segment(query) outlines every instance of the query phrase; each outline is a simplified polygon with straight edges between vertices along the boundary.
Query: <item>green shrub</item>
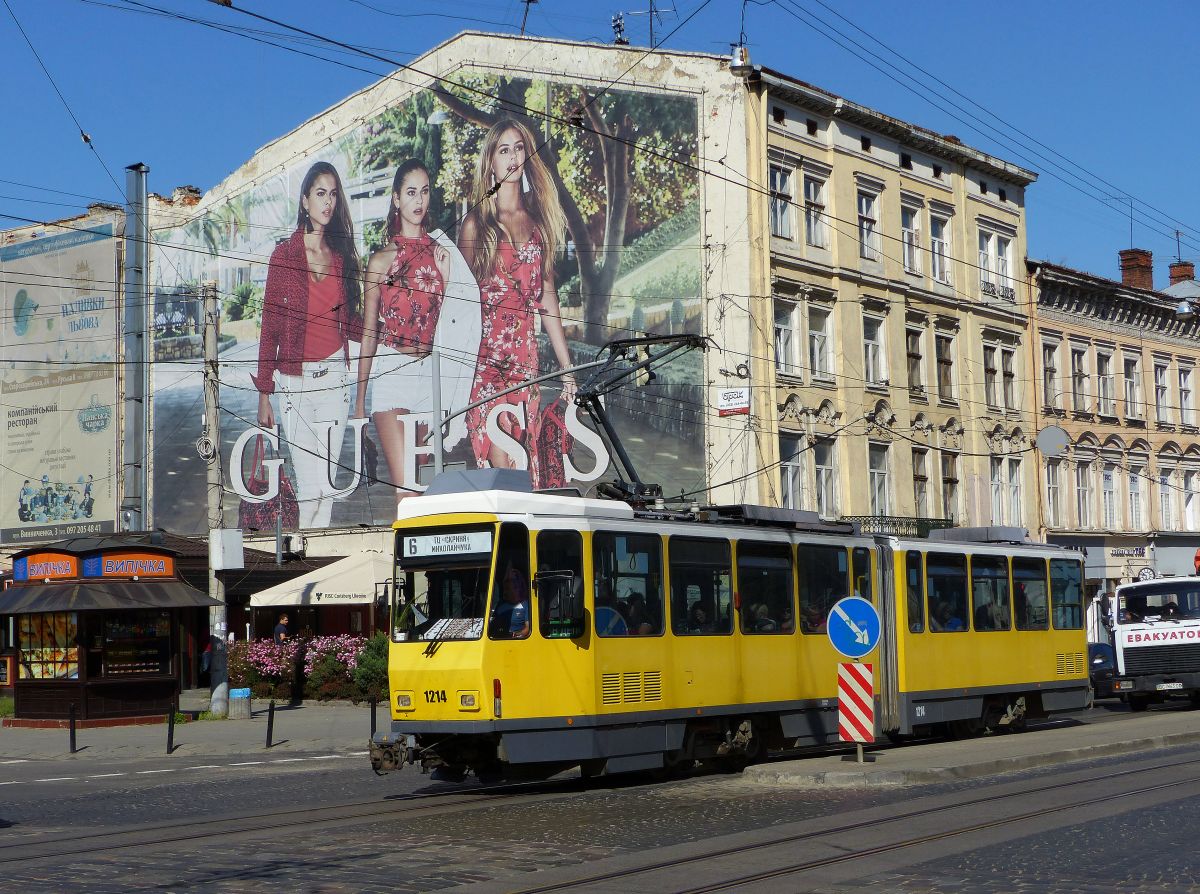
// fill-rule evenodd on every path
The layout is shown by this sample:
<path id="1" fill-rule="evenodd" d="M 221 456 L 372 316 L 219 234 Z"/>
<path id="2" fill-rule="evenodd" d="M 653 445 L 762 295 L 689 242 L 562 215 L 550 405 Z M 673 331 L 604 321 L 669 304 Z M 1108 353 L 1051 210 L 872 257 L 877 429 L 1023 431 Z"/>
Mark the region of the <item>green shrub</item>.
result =
<path id="1" fill-rule="evenodd" d="M 354 672 L 354 682 L 361 696 L 367 699 L 387 700 L 389 688 L 388 683 L 388 638 L 386 633 L 378 633 L 368 641 L 359 655 Z"/>
<path id="2" fill-rule="evenodd" d="M 5 696 L 0 697 L 0 717 L 9 717 L 13 716 L 15 709 L 15 701 L 13 697 Z"/>

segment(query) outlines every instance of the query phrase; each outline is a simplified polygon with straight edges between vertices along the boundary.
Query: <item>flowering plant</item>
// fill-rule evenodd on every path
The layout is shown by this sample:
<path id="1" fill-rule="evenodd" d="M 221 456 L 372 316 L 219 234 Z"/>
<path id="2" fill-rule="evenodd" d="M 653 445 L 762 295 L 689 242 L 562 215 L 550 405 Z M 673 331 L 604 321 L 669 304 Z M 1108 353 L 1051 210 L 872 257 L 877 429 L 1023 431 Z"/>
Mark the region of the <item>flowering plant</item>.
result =
<path id="1" fill-rule="evenodd" d="M 347 635 L 315 637 L 307 642 L 303 660 L 305 677 L 310 677 L 316 665 L 328 656 L 333 656 L 338 664 L 344 667 L 347 680 L 351 679 L 359 654 L 366 645 L 366 638 L 361 636 Z"/>

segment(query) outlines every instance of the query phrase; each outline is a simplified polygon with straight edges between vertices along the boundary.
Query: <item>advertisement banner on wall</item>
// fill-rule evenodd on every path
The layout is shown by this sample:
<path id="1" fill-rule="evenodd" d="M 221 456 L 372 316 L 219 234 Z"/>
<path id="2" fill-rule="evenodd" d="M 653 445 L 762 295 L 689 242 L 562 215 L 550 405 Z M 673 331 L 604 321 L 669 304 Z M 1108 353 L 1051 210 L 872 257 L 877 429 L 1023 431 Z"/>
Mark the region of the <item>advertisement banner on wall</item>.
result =
<path id="1" fill-rule="evenodd" d="M 2 464 L 0 468 L 0 542 L 28 543 L 68 536 L 115 532 L 116 378 L 116 341 L 117 241 L 112 223 L 0 246 L 0 301 L 3 307 L 0 401 L 3 405 Z"/>
<path id="2" fill-rule="evenodd" d="M 155 233 L 154 525 L 187 534 L 205 528 L 204 464 L 194 454 L 202 403 L 200 286 L 215 279 L 220 297 L 221 419 L 228 527 L 271 530 L 279 513 L 285 527 L 305 529 L 390 522 L 398 500 L 422 492 L 432 476 L 434 380 L 439 378 L 446 468 L 507 467 L 528 470 L 535 487 L 589 487 L 613 475 L 608 448 L 570 399 L 587 374 L 530 385 L 528 379 L 591 360 L 608 340 L 640 334 L 699 333 L 702 323 L 697 101 L 691 94 L 609 89 L 481 72 L 410 94 L 364 121 L 306 147 L 298 131 L 294 159 L 271 173 L 249 164 L 246 185 L 183 226 Z M 704 486 L 702 357 L 689 354 L 658 370 L 652 384 L 611 394 L 605 403 L 642 477 L 676 493 Z"/>

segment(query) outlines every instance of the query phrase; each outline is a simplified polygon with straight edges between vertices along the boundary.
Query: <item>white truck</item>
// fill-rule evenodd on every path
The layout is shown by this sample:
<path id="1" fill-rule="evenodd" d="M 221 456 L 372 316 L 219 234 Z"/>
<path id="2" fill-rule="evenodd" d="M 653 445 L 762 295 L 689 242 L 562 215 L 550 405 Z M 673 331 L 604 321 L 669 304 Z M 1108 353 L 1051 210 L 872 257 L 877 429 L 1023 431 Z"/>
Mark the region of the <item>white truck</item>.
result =
<path id="1" fill-rule="evenodd" d="M 1143 711 L 1151 702 L 1162 701 L 1171 696 L 1189 696 L 1195 706 L 1200 706 L 1200 575 L 1135 582 L 1119 586 L 1112 602 L 1112 625 L 1116 664 L 1113 690 L 1125 698 L 1133 711 Z"/>

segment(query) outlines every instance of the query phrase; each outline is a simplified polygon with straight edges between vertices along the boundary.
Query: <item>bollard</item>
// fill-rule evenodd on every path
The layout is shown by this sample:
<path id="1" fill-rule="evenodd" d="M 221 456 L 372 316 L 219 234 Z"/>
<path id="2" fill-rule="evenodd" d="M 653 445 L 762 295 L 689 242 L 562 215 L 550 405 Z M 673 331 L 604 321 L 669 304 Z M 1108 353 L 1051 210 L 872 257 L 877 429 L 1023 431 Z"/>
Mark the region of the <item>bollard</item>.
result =
<path id="1" fill-rule="evenodd" d="M 266 738 L 266 743 L 265 747 L 268 749 L 272 746 L 273 728 L 275 709 L 275 702 L 273 698 L 269 703 Z"/>
<path id="2" fill-rule="evenodd" d="M 71 703 L 69 707 L 69 745 L 71 754 L 75 754 L 77 750 L 76 743 L 76 715 L 77 707 L 75 703 Z"/>
<path id="3" fill-rule="evenodd" d="M 377 699 L 373 696 L 370 701 L 371 715 L 370 731 L 371 739 L 373 742 L 377 729 Z"/>
<path id="4" fill-rule="evenodd" d="M 171 755 L 173 751 L 174 730 L 175 726 L 175 716 L 176 712 L 173 706 L 169 713 L 168 719 L 167 742 L 167 754 Z"/>

